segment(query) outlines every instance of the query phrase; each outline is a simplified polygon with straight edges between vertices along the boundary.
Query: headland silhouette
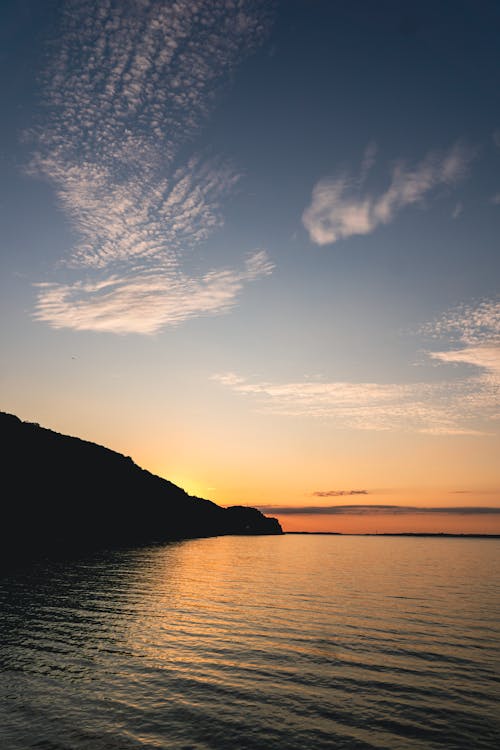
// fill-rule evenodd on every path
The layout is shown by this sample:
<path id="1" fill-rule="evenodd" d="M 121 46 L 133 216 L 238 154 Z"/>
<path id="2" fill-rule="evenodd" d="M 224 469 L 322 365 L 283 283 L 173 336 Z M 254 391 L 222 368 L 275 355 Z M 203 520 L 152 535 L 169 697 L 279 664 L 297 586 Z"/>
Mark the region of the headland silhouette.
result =
<path id="1" fill-rule="evenodd" d="M 265 516 L 255 508 L 236 506 L 224 508 L 209 500 L 191 496 L 178 486 L 137 466 L 132 459 L 100 445 L 56 432 L 33 423 L 21 421 L 17 416 L 0 411 L 0 436 L 2 445 L 3 471 L 2 479 L 4 496 L 0 529 L 0 558 L 4 562 L 55 554 L 65 554 L 93 549 L 131 546 L 179 539 L 234 534 L 282 534 L 282 529 L 277 519 Z"/>

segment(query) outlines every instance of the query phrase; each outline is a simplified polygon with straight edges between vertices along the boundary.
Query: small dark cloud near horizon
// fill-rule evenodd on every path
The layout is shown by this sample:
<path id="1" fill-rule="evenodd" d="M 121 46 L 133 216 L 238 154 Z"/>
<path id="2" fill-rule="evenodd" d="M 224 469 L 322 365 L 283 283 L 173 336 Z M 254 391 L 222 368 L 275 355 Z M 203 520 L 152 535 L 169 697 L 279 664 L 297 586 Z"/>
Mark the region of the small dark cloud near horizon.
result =
<path id="1" fill-rule="evenodd" d="M 402 506 L 392 505 L 337 505 L 333 506 L 258 506 L 259 510 L 265 514 L 286 515 L 395 515 L 433 514 L 454 515 L 495 515 L 500 514 L 500 507 L 478 507 L 470 506 L 430 507 Z"/>
<path id="2" fill-rule="evenodd" d="M 450 494 L 471 494 L 475 495 L 486 494 L 496 494 L 500 495 L 500 490 L 457 490 L 453 491 L 450 491 L 449 495 Z"/>
<path id="3" fill-rule="evenodd" d="M 322 497 L 331 497 L 348 496 L 363 495 L 367 495 L 370 493 L 368 491 L 363 489 L 364 490 L 339 490 L 317 491 L 313 492 L 311 496 Z"/>

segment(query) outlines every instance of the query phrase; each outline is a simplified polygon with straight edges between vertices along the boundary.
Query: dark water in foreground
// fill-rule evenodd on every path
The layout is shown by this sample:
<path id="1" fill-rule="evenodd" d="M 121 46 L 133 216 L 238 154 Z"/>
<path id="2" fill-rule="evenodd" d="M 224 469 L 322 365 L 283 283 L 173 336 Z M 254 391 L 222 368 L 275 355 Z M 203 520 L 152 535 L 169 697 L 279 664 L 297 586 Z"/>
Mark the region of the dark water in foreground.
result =
<path id="1" fill-rule="evenodd" d="M 281 537 L 226 537 L 182 542 L 154 548 L 98 554 L 68 563 L 52 562 L 0 578 L 0 750 L 125 750 L 155 748 L 318 750 L 325 748 L 468 748 L 500 748 L 500 540 L 356 537 L 287 536 Z"/>

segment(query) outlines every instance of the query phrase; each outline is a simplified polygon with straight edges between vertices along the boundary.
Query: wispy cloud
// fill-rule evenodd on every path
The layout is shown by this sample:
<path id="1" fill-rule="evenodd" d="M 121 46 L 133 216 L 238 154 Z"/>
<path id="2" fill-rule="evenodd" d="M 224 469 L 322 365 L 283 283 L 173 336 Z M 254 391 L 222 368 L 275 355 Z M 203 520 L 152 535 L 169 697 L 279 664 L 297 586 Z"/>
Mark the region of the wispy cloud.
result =
<path id="1" fill-rule="evenodd" d="M 370 142 L 365 150 L 361 164 L 361 172 L 360 181 L 363 182 L 366 178 L 369 172 L 376 162 L 376 158 L 378 150 L 377 144 L 374 142 Z"/>
<path id="2" fill-rule="evenodd" d="M 423 333 L 435 339 L 446 337 L 451 337 L 452 342 L 474 346 L 488 346 L 492 343 L 500 343 L 500 300 L 487 298 L 470 304 L 458 305 L 447 312 L 441 317 L 422 328 Z"/>
<path id="3" fill-rule="evenodd" d="M 349 491 L 341 490 L 328 490 L 326 491 L 316 491 L 312 493 L 313 496 L 320 497 L 331 497 L 348 496 L 365 495 L 369 494 L 367 490 L 347 490 Z"/>
<path id="4" fill-rule="evenodd" d="M 476 379 L 492 384 L 496 383 L 500 389 L 500 301 L 490 299 L 481 301 L 473 305 L 463 305 L 455 308 L 438 320 L 423 329 L 435 339 L 448 338 L 450 349 L 427 352 L 431 358 L 444 364 L 459 365 L 469 365 L 477 370 Z"/>
<path id="5" fill-rule="evenodd" d="M 467 387 L 462 392 L 457 389 L 461 396 L 463 413 L 483 413 L 492 423 L 500 418 L 500 300 L 481 300 L 474 305 L 461 305 L 450 311 L 440 319 L 423 329 L 435 339 L 447 339 L 448 348 L 427 352 L 430 359 L 443 365 L 458 367 L 468 366 L 471 371 L 470 375 L 463 381 Z"/>
<path id="6" fill-rule="evenodd" d="M 106 331 L 151 333 L 192 316 L 224 312 L 232 306 L 245 283 L 270 273 L 272 266 L 261 249 L 240 270 L 218 269 L 207 272 L 188 271 L 194 249 L 223 224 L 222 205 L 240 178 L 236 170 L 224 160 L 185 154 L 187 145 L 199 131 L 213 106 L 218 91 L 226 84 L 237 63 L 264 39 L 268 22 L 264 3 L 245 0 L 239 2 L 191 0 L 163 3 L 146 0 L 136 3 L 113 0 L 70 0 L 63 15 L 60 50 L 45 73 L 43 84 L 45 107 L 42 126 L 35 134 L 36 146 L 29 170 L 50 182 L 78 240 L 62 262 L 59 281 L 40 285 L 35 317 L 53 326 Z"/>
<path id="7" fill-rule="evenodd" d="M 500 490 L 496 489 L 494 490 L 458 490 L 450 491 L 449 495 L 450 494 L 471 494 L 475 495 L 486 494 L 494 494 L 500 496 Z"/>
<path id="8" fill-rule="evenodd" d="M 214 380 L 242 395 L 251 398 L 259 409 L 282 416 L 325 418 L 333 420 L 337 428 L 382 431 L 411 431 L 435 434 L 470 435 L 483 433 L 475 425 L 476 419 L 490 415 L 490 394 L 486 384 L 479 384 L 465 379 L 441 383 L 381 384 L 377 383 L 317 382 L 302 381 L 285 383 L 250 382 L 232 372 L 213 376 Z M 482 393 L 483 403 L 479 400 Z"/>
<path id="9" fill-rule="evenodd" d="M 152 334 L 167 325 L 176 325 L 194 316 L 222 313 L 232 308 L 244 284 L 271 273 L 272 266 L 264 252 L 260 251 L 249 257 L 242 271 L 220 270 L 210 272 L 198 279 L 191 278 L 178 270 L 159 266 L 136 272 L 126 277 L 110 275 L 98 282 L 75 282 L 71 284 L 44 284 L 39 298 L 35 318 L 49 322 L 55 328 L 69 327 L 78 330 L 106 331 L 121 334 L 127 333 Z"/>
<path id="10" fill-rule="evenodd" d="M 483 370 L 500 379 L 500 345 L 494 346 L 487 346 L 467 347 L 463 349 L 438 352 L 430 352 L 429 356 L 444 363 L 459 364 L 467 364 Z"/>
<path id="11" fill-rule="evenodd" d="M 375 160 L 374 146 L 365 153 L 359 177 L 344 172 L 321 180 L 313 188 L 311 203 L 304 211 L 302 220 L 312 242 L 319 245 L 326 245 L 351 236 L 369 234 L 380 225 L 392 222 L 397 214 L 406 207 L 420 202 L 439 186 L 455 184 L 463 175 L 474 156 L 474 151 L 460 142 L 445 152 L 432 152 L 412 168 L 401 161 L 393 168 L 389 185 L 386 190 L 377 194 L 371 193 L 366 189 L 367 172 Z"/>
<path id="12" fill-rule="evenodd" d="M 263 381 L 251 381 L 235 373 L 224 373 L 213 376 L 215 381 L 252 400 L 257 409 L 285 416 L 324 418 L 330 419 L 341 429 L 385 430 L 423 432 L 438 435 L 467 435 L 490 434 L 500 416 L 500 301 L 484 300 L 472 305 L 464 305 L 450 311 L 440 319 L 423 328 L 420 332 L 433 342 L 446 340 L 448 347 L 427 351 L 427 359 L 443 367 L 443 380 L 430 382 L 388 383 L 302 380 L 282 383 Z M 445 367 L 462 367 L 465 372 L 449 374 Z"/>
<path id="13" fill-rule="evenodd" d="M 361 505 L 310 506 L 257 506 L 264 514 L 281 515 L 346 515 L 350 516 L 371 515 L 451 515 L 500 515 L 500 507 L 478 507 L 474 506 L 434 507 L 383 505 Z"/>

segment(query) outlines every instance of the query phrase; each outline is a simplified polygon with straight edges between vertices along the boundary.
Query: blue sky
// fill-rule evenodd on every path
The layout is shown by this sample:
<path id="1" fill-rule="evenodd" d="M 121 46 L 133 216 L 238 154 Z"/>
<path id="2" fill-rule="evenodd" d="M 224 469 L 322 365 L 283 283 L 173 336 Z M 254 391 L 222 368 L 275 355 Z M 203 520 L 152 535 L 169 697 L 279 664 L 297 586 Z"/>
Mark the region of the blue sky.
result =
<path id="1" fill-rule="evenodd" d="M 328 482 L 327 491 L 341 479 L 356 487 L 355 444 L 367 454 L 389 436 L 385 475 L 365 482 L 391 490 L 391 454 L 404 449 L 394 480 L 400 490 L 412 486 L 411 505 L 429 479 L 415 471 L 415 440 L 426 440 L 424 451 L 447 467 L 437 472 L 436 487 L 452 487 L 452 466 L 469 454 L 460 482 L 495 493 L 499 485 L 493 458 L 498 442 L 498 392 L 500 375 L 499 228 L 500 224 L 499 9 L 495 2 L 414 3 L 295 0 L 274 3 L 245 0 L 154 2 L 4 2 L 2 5 L 0 83 L 4 115 L 1 125 L 0 164 L 3 410 L 132 454 L 137 461 L 204 494 L 243 495 L 251 484 L 258 499 L 273 504 L 266 470 L 257 489 L 255 467 L 268 465 L 270 447 L 280 444 L 274 489 L 289 505 L 288 467 L 301 460 L 300 490 L 290 504 L 306 502 L 306 474 Z M 241 476 L 220 490 L 228 435 L 247 447 L 230 458 Z M 349 440 L 354 445 L 341 470 L 329 468 Z M 214 479 L 210 478 L 210 458 L 200 458 L 207 441 L 213 445 Z M 332 449 L 318 465 L 317 441 Z"/>

